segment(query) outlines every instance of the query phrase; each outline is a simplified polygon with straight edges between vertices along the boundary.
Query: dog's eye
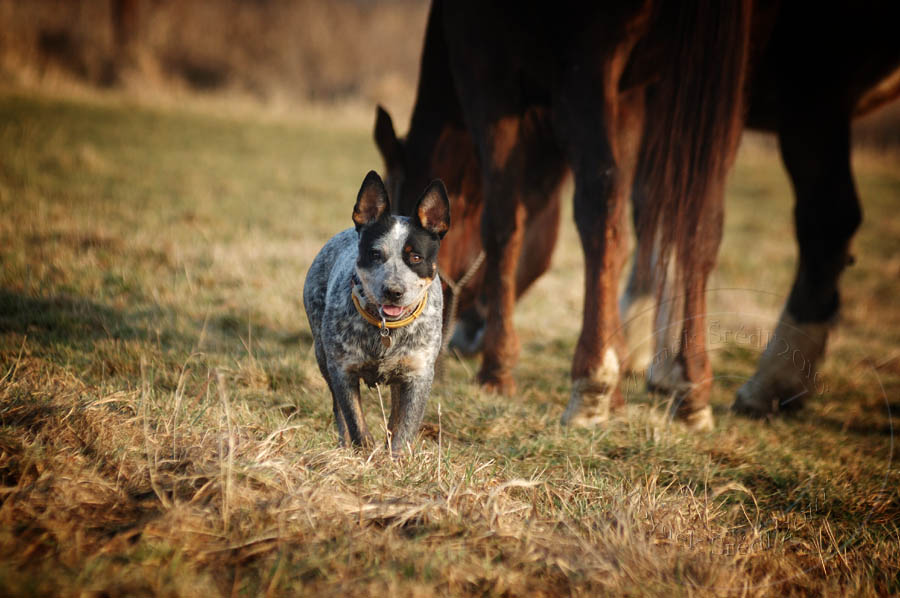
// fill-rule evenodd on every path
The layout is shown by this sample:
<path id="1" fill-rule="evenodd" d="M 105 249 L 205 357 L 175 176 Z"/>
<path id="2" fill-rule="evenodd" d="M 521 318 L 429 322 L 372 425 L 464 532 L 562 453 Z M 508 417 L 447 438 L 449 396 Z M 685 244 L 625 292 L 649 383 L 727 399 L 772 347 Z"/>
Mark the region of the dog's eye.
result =
<path id="1" fill-rule="evenodd" d="M 375 249 L 369 251 L 369 259 L 374 262 L 378 262 L 382 260 L 382 255 L 380 251 L 378 250 L 373 250 Z"/>
<path id="2" fill-rule="evenodd" d="M 409 259 L 411 263 L 416 264 L 421 263 L 423 259 L 421 255 L 414 253 L 410 253 L 409 255 Z"/>

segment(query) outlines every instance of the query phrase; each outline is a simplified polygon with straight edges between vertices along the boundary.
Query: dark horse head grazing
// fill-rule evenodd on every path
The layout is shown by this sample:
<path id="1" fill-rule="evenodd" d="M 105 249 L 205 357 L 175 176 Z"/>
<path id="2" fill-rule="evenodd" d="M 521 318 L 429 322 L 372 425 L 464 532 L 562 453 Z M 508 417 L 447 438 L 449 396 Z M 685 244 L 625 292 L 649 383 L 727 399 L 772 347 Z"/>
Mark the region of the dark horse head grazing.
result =
<path id="1" fill-rule="evenodd" d="M 483 208 L 482 174 L 474 142 L 465 125 L 450 66 L 439 7 L 435 5 L 430 14 L 424 43 L 416 101 L 407 138 L 398 138 L 391 117 L 380 105 L 377 110 L 374 137 L 385 164 L 388 188 L 400 214 L 410 213 L 417 198 L 414 190 L 420 181 L 428 182 L 439 177 L 446 186 L 451 202 L 454 227 L 444 239 L 439 261 L 441 275 L 445 290 L 445 315 L 450 330 L 458 317 L 470 324 L 469 338 L 480 329 L 486 316 L 486 307 L 482 296 L 485 255 L 480 234 Z M 535 173 L 532 178 L 545 198 L 545 206 L 528 214 L 520 264 L 516 274 L 516 293 L 518 298 L 548 267 L 557 236 L 560 209 L 559 194 L 565 165 L 558 156 L 547 168 L 552 174 Z M 528 118 L 531 128 L 548 127 L 546 115 L 534 109 Z M 463 342 L 467 335 L 457 335 L 457 342 Z M 468 342 L 469 351 L 475 348 Z"/>
<path id="2" fill-rule="evenodd" d="M 622 400 L 617 388 L 623 350 L 615 296 L 623 246 L 622 207 L 633 185 L 647 198 L 640 227 L 644 231 L 640 263 L 647 270 L 654 250 L 662 272 L 671 254 L 685 298 L 683 332 L 677 360 L 685 383 L 675 413 L 694 425 L 709 426 L 709 362 L 702 345 L 705 284 L 719 240 L 723 183 L 740 128 L 741 104 L 750 22 L 750 1 L 707 1 L 684 5 L 673 0 L 654 0 L 636 3 L 490 3 L 434 1 L 429 17 L 417 98 L 407 139 L 398 141 L 387 113 L 379 112 L 375 138 L 387 164 L 389 183 L 401 213 L 410 210 L 413 190 L 435 177 L 443 178 L 451 197 L 455 230 L 444 241 L 440 264 L 448 288 L 470 273 L 484 250 L 484 264 L 459 296 L 462 309 L 482 309 L 486 317 L 481 383 L 506 394 L 514 389 L 510 371 L 519 349 L 511 318 L 516 298 L 547 266 L 557 230 L 560 185 L 570 170 L 575 183 L 574 213 L 586 260 L 583 327 L 572 366 L 573 388 L 564 422 L 591 425 L 603 420 Z"/>
<path id="3" fill-rule="evenodd" d="M 385 161 L 389 187 L 398 199 L 398 212 L 407 213 L 416 199 L 406 191 L 430 173 L 444 181 L 451 199 L 453 221 L 458 224 L 448 235 L 440 255 L 440 272 L 445 292 L 445 332 L 452 331 L 456 323 L 461 324 L 454 339 L 457 348 L 469 353 L 475 352 L 486 315 L 486 309 L 482 295 L 485 257 L 480 231 L 483 211 L 482 177 L 472 140 L 468 132 L 457 122 L 448 120 L 441 123 L 440 132 L 433 136 L 417 136 L 418 128 L 411 128 L 408 139 L 398 139 L 390 116 L 379 106 L 376 119 L 375 139 Z M 527 215 L 520 261 L 516 273 L 516 297 L 521 296 L 548 267 L 557 236 L 560 210 L 559 195 L 562 176 L 551 177 L 556 187 L 544 190 L 547 201 L 543 209 Z M 433 118 L 450 107 L 439 105 L 427 111 L 427 118 Z M 456 102 L 454 97 L 434 98 L 440 102 Z M 427 105 L 419 101 L 417 109 Z M 563 169 L 563 165 L 557 163 L 556 168 Z M 534 115 L 535 125 L 539 117 Z"/>

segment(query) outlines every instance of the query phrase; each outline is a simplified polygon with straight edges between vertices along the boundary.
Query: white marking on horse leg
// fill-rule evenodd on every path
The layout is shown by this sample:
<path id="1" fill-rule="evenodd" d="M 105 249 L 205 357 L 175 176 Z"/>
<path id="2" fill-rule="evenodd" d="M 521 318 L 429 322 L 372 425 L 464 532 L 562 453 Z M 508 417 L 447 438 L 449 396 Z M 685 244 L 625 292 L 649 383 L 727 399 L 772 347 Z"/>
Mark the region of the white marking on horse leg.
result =
<path id="1" fill-rule="evenodd" d="M 610 346 L 605 352 L 602 364 L 592 373 L 590 377 L 574 380 L 569 403 L 561 419 L 562 424 L 580 427 L 593 427 L 609 420 L 610 404 L 618 382 L 620 370 L 620 363 L 614 351 Z"/>
<path id="2" fill-rule="evenodd" d="M 700 431 L 710 431 L 714 429 L 715 425 L 711 406 L 708 405 L 703 408 L 680 418 L 683 423 L 690 429 Z"/>
<path id="3" fill-rule="evenodd" d="M 736 399 L 732 407 L 737 411 L 759 416 L 765 416 L 780 410 L 789 410 L 795 406 L 799 406 L 808 395 L 816 392 L 818 365 L 824 352 L 830 325 L 829 323 L 799 323 L 785 311 L 781 316 L 773 336 L 760 358 L 756 374 L 738 390 Z"/>
<path id="4" fill-rule="evenodd" d="M 676 358 L 674 351 L 664 355 L 660 355 L 652 363 L 647 373 L 647 384 L 649 390 L 668 396 L 673 400 L 671 415 L 684 423 L 688 428 L 700 431 L 711 431 L 714 427 L 714 420 L 711 407 L 707 405 L 699 410 L 687 414 L 680 410 L 684 397 L 693 390 L 693 384 L 686 379 L 682 363 Z"/>
<path id="5" fill-rule="evenodd" d="M 677 361 L 676 357 L 680 349 L 679 337 L 681 330 L 682 323 L 680 319 L 676 320 L 672 314 L 683 312 L 683 302 L 681 297 L 673 294 L 670 283 L 658 307 L 654 329 L 655 350 L 647 369 L 647 387 L 652 391 L 667 394 L 686 392 L 690 389 L 690 385 L 687 381 L 682 365 Z"/>
<path id="6" fill-rule="evenodd" d="M 631 289 L 627 289 L 620 302 L 620 312 L 622 316 L 625 340 L 627 349 L 626 368 L 633 372 L 644 372 L 650 367 L 653 356 L 654 340 L 654 325 L 655 303 L 652 293 L 637 293 L 632 296 Z"/>

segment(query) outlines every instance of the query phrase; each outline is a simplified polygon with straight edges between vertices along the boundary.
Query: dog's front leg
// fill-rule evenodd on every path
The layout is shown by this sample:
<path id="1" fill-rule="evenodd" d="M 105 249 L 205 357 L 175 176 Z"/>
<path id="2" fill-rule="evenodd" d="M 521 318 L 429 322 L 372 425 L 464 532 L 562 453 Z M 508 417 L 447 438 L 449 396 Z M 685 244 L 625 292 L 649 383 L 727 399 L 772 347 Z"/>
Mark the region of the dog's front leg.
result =
<path id="1" fill-rule="evenodd" d="M 408 445 L 413 443 L 422 423 L 427 399 L 430 393 L 433 375 L 423 376 L 424 377 L 411 378 L 397 382 L 391 384 L 391 412 L 389 421 L 390 445 L 392 454 L 397 455 Z"/>
<path id="2" fill-rule="evenodd" d="M 346 446 L 352 443 L 348 434 L 347 428 L 342 410 L 336 397 L 337 395 L 331 377 L 329 370 L 327 356 L 320 342 L 316 339 L 315 346 L 315 353 L 321 374 L 325 380 L 333 398 L 333 412 L 341 446 Z"/>
<path id="3" fill-rule="evenodd" d="M 337 426 L 343 442 L 347 435 L 354 446 L 369 447 L 373 445 L 373 439 L 368 430 L 362 411 L 360 393 L 359 380 L 357 376 L 340 371 L 335 368 L 329 368 L 329 374 L 333 399 L 335 404 L 334 408 Z M 343 415 L 343 422 L 338 419 L 339 415 Z"/>

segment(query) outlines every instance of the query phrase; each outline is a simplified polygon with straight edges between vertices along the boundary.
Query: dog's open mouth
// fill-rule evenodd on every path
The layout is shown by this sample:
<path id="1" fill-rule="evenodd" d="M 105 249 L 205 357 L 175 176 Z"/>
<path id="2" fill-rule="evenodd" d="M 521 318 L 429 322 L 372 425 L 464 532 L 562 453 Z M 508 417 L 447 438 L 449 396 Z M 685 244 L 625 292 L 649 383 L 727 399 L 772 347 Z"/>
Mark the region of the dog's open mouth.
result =
<path id="1" fill-rule="evenodd" d="M 398 318 L 406 311 L 402 306 L 390 305 L 385 304 L 381 306 L 381 311 L 385 318 L 389 318 L 393 319 Z"/>

